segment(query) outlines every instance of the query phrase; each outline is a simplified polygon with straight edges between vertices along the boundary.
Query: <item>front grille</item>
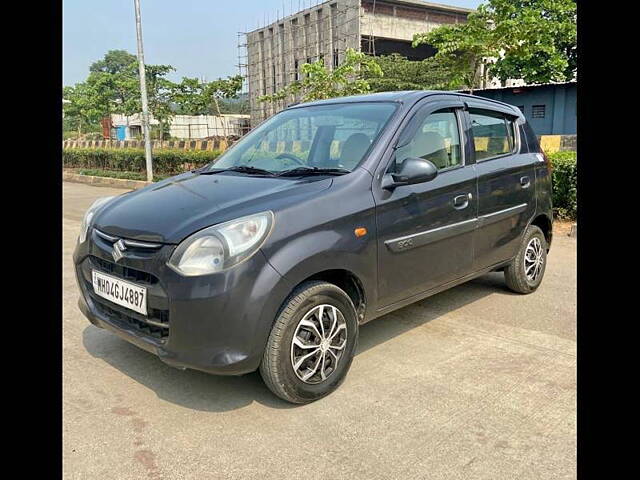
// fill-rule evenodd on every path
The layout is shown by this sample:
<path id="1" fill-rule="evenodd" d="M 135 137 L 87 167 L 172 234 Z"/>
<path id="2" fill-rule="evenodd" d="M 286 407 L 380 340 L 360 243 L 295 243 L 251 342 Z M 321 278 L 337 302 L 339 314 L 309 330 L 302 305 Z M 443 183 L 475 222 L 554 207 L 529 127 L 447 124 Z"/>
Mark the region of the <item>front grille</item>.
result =
<path id="1" fill-rule="evenodd" d="M 87 268 L 84 277 L 86 291 L 101 315 L 105 316 L 112 324 L 132 328 L 141 334 L 165 342 L 169 335 L 169 308 L 154 308 L 153 303 L 167 305 L 166 297 L 160 288 L 158 278 L 146 272 L 121 265 L 116 264 L 95 256 L 89 256 L 87 260 Z M 114 276 L 118 278 L 149 287 L 148 293 L 147 316 L 142 315 L 113 303 L 106 299 L 95 294 L 91 279 L 91 268 Z M 158 298 L 159 291 L 163 297 Z"/>
<path id="2" fill-rule="evenodd" d="M 95 256 L 90 256 L 89 258 L 96 269 L 115 276 L 122 279 L 146 285 L 154 285 L 158 283 L 158 278 L 146 272 L 110 262 Z"/>
<path id="3" fill-rule="evenodd" d="M 142 319 L 134 317 L 135 313 L 130 311 L 126 313 L 120 309 L 116 310 L 112 303 L 107 300 L 95 295 L 91 295 L 95 305 L 102 315 L 108 317 L 111 322 L 117 324 L 119 323 L 126 326 L 132 327 L 139 332 L 143 334 L 163 341 L 167 339 L 169 334 L 168 311 L 164 311 L 152 309 L 150 312 L 150 318 L 154 313 L 160 317 L 166 319 L 166 326 L 159 326 L 148 323 L 143 316 Z"/>

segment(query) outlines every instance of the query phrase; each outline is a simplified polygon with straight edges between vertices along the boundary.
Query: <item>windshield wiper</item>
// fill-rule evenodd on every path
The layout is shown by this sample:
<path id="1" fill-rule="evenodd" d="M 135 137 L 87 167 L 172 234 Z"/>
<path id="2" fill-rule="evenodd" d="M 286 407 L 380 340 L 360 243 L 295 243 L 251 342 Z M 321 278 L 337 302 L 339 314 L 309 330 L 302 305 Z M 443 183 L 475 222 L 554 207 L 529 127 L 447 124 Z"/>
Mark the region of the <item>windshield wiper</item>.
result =
<path id="1" fill-rule="evenodd" d="M 340 168 L 330 168 L 308 167 L 297 167 L 292 169 L 287 170 L 277 173 L 276 175 L 281 177 L 284 176 L 293 176 L 316 175 L 343 175 L 352 172 L 346 169 Z"/>
<path id="2" fill-rule="evenodd" d="M 204 171 L 196 171 L 196 173 L 207 175 L 210 175 L 228 171 L 235 172 L 260 175 L 274 176 L 274 173 L 268 170 L 258 168 L 250 166 L 242 165 L 221 169 L 215 169 Z"/>

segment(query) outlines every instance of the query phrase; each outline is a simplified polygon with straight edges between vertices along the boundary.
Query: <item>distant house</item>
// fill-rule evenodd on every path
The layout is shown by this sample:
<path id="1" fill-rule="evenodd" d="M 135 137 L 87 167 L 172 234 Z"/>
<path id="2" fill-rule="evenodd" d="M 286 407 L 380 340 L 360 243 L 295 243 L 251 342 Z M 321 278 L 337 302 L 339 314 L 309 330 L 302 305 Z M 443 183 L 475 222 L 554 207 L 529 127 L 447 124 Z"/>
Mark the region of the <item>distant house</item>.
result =
<path id="1" fill-rule="evenodd" d="M 575 135 L 577 131 L 577 110 L 576 105 L 577 81 L 562 83 L 554 83 L 539 85 L 527 85 L 473 90 L 473 94 L 507 103 L 518 107 L 528 119 L 537 135 Z"/>
<path id="2" fill-rule="evenodd" d="M 249 130 L 249 115 L 233 114 L 223 114 L 219 116 L 211 115 L 200 115 L 196 116 L 176 115 L 171 119 L 168 132 L 171 137 L 182 139 L 202 139 L 210 137 L 231 136 L 241 137 Z M 111 138 L 119 140 L 130 140 L 142 137 L 142 129 L 141 114 L 136 114 L 129 116 L 118 114 L 111 114 L 112 125 Z M 151 116 L 149 125 L 156 126 L 160 123 Z"/>
<path id="3" fill-rule="evenodd" d="M 118 140 L 130 140 L 142 137 L 142 114 L 138 113 L 128 116 L 121 114 L 111 114 L 111 138 Z M 151 116 L 149 122 L 151 126 L 156 126 L 160 123 Z"/>

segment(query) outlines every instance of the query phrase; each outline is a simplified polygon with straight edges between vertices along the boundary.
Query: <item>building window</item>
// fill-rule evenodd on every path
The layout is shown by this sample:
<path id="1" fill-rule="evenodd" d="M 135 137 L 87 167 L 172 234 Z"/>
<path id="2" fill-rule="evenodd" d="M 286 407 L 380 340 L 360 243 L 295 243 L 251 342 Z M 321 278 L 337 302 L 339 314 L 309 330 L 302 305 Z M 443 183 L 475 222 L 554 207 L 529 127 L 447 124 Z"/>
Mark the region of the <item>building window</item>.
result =
<path id="1" fill-rule="evenodd" d="M 314 58 L 312 57 L 307 57 L 306 62 L 307 64 L 311 64 L 313 62 Z M 306 74 L 306 77 L 309 77 L 309 74 Z"/>
<path id="2" fill-rule="evenodd" d="M 273 65 L 272 68 L 272 93 L 275 93 L 276 91 L 276 72 L 275 65 Z"/>
<path id="3" fill-rule="evenodd" d="M 297 60 L 298 59 L 294 60 L 294 80 L 299 82 L 300 78 L 299 65 L 299 61 Z"/>
<path id="4" fill-rule="evenodd" d="M 517 106 L 517 107 L 524 115 L 524 106 Z"/>
<path id="5" fill-rule="evenodd" d="M 545 112 L 546 106 L 544 105 L 533 105 L 532 108 L 532 118 L 545 118 Z"/>
<path id="6" fill-rule="evenodd" d="M 334 49 L 333 56 L 333 67 L 336 68 L 339 66 L 339 57 L 338 50 L 336 49 Z"/>

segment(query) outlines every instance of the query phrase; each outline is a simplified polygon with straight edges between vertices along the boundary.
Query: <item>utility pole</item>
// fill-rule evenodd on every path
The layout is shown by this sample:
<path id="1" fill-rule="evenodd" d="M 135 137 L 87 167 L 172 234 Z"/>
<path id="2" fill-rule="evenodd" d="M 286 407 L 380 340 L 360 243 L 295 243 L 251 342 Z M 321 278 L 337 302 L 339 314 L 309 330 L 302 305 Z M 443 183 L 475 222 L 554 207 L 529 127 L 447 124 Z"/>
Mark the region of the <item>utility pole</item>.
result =
<path id="1" fill-rule="evenodd" d="M 151 143 L 149 121 L 148 101 L 147 97 L 146 80 L 144 57 L 143 49 L 142 32 L 140 9 L 140 0 L 134 0 L 136 24 L 137 42 L 137 54 L 138 58 L 141 96 L 142 110 L 142 122 L 145 145 L 145 153 L 147 177 L 147 181 L 152 182 L 153 180 Z"/>

